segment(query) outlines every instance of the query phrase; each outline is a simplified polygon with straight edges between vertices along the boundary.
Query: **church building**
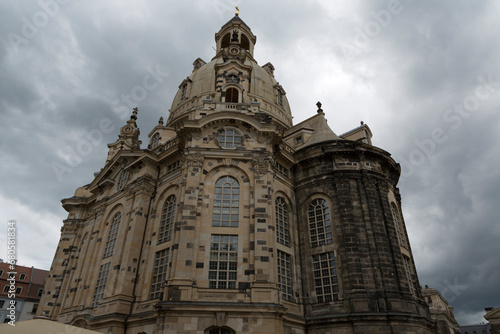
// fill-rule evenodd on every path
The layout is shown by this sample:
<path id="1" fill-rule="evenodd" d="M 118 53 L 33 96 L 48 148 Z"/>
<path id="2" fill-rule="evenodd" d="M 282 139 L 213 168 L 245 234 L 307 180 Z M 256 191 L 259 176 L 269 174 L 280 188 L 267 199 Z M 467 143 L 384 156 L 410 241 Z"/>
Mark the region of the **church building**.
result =
<path id="1" fill-rule="evenodd" d="M 401 198 L 397 185 L 401 169 L 388 152 L 372 145 L 370 128 L 363 124 L 339 136 L 329 126 L 319 102 L 313 116 L 294 126 L 285 88 L 277 82 L 272 63 L 261 65 L 253 58 L 256 36 L 237 14 L 215 34 L 216 54 L 209 63 L 199 58 L 194 61 L 192 73 L 180 83 L 166 122 L 161 118 L 148 135 L 149 142 L 141 147 L 138 124 L 139 110 L 135 108 L 130 119 L 120 130 L 117 141 L 110 145 L 105 165 L 90 183 L 77 189 L 73 197 L 61 201 L 68 213 L 38 310 L 38 316 L 104 333 L 139 334 L 167 333 L 206 334 L 258 333 L 267 334 L 314 334 L 337 333 L 423 334 L 438 333 L 422 294 L 401 209 Z"/>

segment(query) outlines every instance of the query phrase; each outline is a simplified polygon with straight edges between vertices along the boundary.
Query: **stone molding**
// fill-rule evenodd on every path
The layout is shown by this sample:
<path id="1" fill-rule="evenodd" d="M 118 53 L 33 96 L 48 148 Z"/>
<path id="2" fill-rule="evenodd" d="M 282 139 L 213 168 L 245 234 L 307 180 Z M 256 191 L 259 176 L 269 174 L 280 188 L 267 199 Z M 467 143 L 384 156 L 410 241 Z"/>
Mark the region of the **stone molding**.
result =
<path id="1" fill-rule="evenodd" d="M 203 166 L 204 158 L 201 154 L 197 153 L 193 153 L 195 154 L 191 154 L 184 157 L 187 161 L 189 167 L 201 167 Z"/>

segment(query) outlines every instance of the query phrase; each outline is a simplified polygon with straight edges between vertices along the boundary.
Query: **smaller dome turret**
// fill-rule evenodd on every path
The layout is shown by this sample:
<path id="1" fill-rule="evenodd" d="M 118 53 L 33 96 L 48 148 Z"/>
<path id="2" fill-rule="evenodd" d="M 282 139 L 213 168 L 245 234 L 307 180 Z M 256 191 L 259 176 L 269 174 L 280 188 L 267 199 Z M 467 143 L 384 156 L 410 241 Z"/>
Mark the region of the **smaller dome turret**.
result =
<path id="1" fill-rule="evenodd" d="M 237 46 L 244 50 L 249 52 L 253 58 L 253 54 L 254 46 L 256 43 L 256 37 L 251 31 L 251 30 L 237 14 L 232 19 L 222 26 L 219 32 L 215 34 L 215 39 L 217 46 L 217 53 L 232 46 Z"/>
<path id="2" fill-rule="evenodd" d="M 108 154 L 107 161 L 110 161 L 117 152 L 121 150 L 139 150 L 142 142 L 139 140 L 140 132 L 136 122 L 137 121 L 138 107 L 133 108 L 133 112 L 130 118 L 125 126 L 121 127 L 118 141 L 107 145 L 109 149 Z"/>
<path id="3" fill-rule="evenodd" d="M 191 120 L 199 119 L 218 112 L 220 117 L 233 117 L 230 113 L 242 113 L 248 116 L 266 120 L 272 120 L 286 128 L 292 126 L 292 117 L 285 90 L 274 77 L 274 67 L 270 62 L 261 67 L 253 57 L 253 53 L 256 37 L 248 26 L 237 14 L 225 24 L 221 28 L 215 35 L 217 46 L 215 57 L 208 63 L 199 58 L 194 61 L 192 73 L 183 80 L 173 101 L 167 125 L 175 127 L 176 122 L 187 117 Z"/>

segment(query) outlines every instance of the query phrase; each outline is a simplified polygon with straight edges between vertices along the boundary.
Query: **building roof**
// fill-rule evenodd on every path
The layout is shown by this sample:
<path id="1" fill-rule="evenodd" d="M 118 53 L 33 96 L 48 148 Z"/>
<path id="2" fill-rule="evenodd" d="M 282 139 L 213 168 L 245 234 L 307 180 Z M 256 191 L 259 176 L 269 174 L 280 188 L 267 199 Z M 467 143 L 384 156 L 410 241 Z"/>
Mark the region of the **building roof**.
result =
<path id="1" fill-rule="evenodd" d="M 59 333 L 86 334 L 95 334 L 100 332 L 98 332 L 81 328 L 62 323 L 57 322 L 43 319 L 31 319 L 33 320 L 17 321 L 15 322 L 15 326 L 9 325 L 8 323 L 0 324 L 0 332 L 6 332 L 14 334 L 27 334 L 36 333 L 40 334 Z"/>

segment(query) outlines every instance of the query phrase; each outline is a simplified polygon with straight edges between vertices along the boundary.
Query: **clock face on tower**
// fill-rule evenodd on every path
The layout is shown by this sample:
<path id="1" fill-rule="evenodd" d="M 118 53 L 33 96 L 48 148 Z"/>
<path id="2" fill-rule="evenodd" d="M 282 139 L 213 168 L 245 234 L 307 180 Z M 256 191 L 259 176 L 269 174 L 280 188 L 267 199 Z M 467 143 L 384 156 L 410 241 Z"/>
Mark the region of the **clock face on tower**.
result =
<path id="1" fill-rule="evenodd" d="M 126 134 L 128 134 L 132 132 L 133 130 L 134 129 L 130 126 L 126 126 L 123 128 L 123 132 Z"/>

